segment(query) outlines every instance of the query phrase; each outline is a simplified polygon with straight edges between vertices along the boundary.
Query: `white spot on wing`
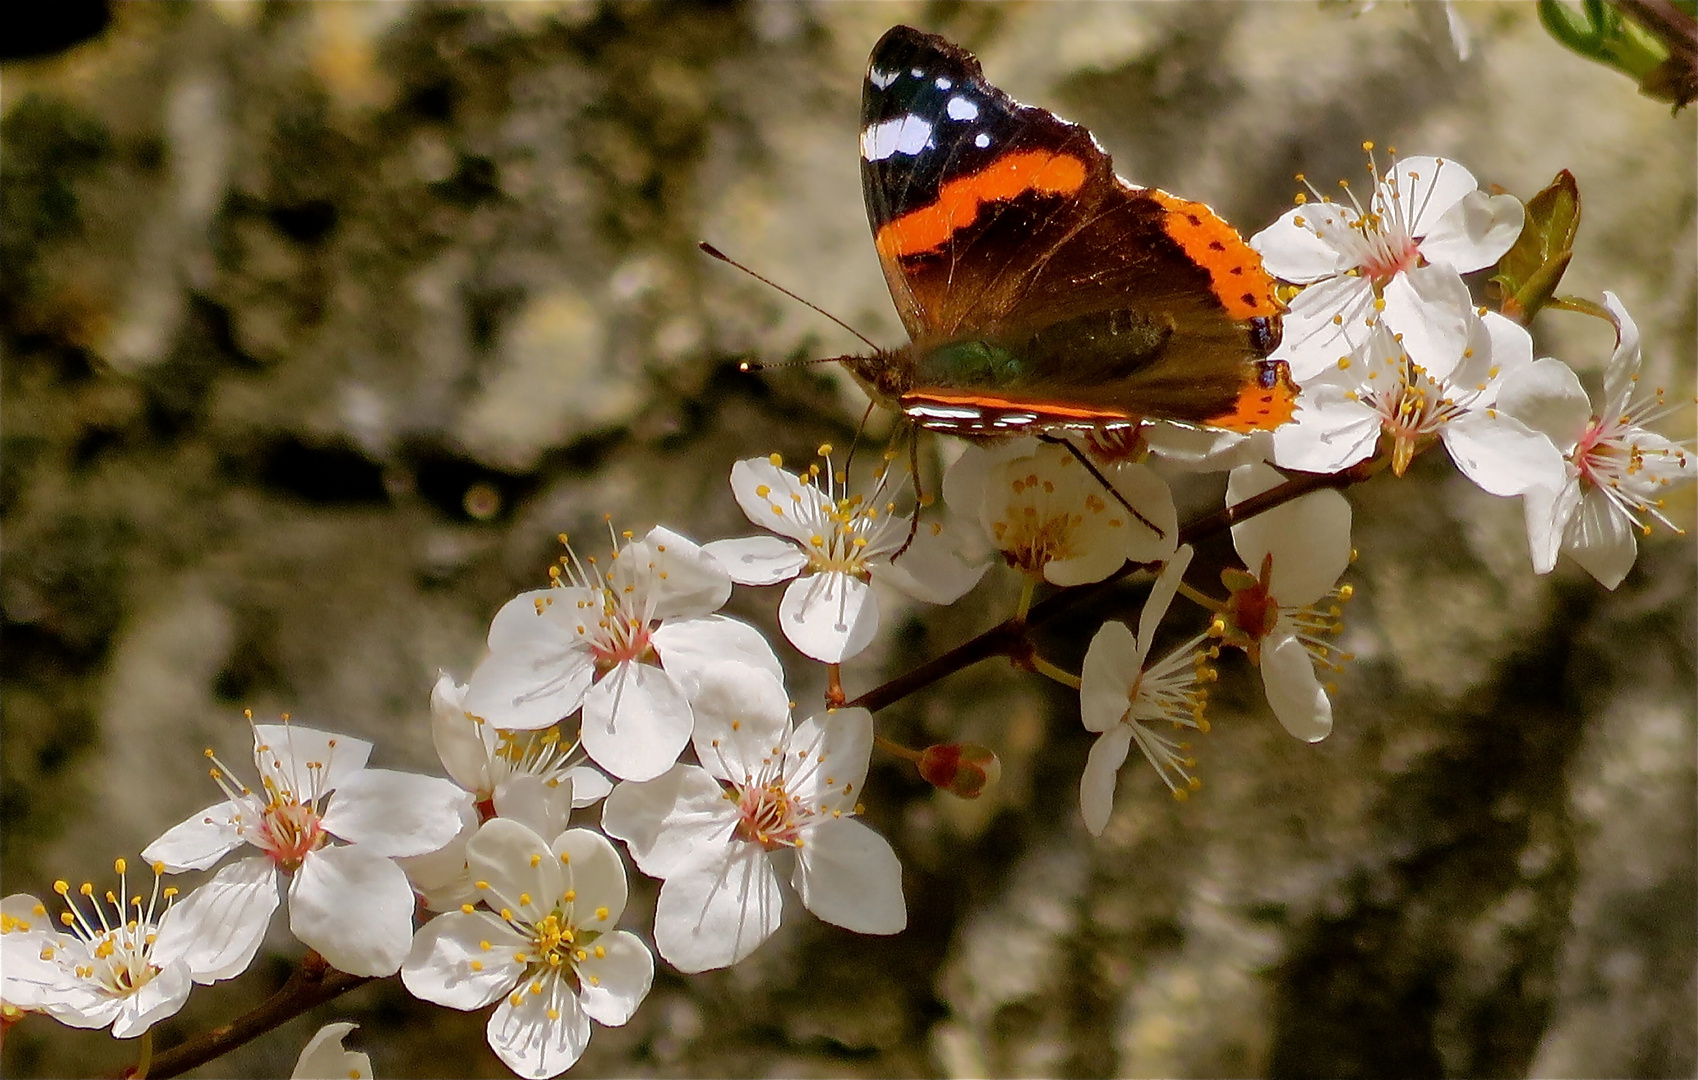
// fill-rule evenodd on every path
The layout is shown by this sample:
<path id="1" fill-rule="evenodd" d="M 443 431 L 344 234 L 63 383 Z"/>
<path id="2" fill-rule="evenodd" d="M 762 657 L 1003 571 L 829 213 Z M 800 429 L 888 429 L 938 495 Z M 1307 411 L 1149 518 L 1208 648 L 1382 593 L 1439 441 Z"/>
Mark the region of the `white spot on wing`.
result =
<path id="1" fill-rule="evenodd" d="M 861 135 L 861 152 L 863 159 L 870 162 L 883 160 L 894 154 L 917 155 L 931 143 L 933 127 L 929 122 L 914 114 L 905 115 L 876 123 L 865 128 Z"/>
<path id="2" fill-rule="evenodd" d="M 947 115 L 953 120 L 960 121 L 969 121 L 977 118 L 979 111 L 978 105 L 963 97 L 957 96 L 949 99 L 946 108 Z"/>
<path id="3" fill-rule="evenodd" d="M 946 77 L 941 76 L 935 79 L 934 84 L 937 89 L 946 91 L 952 88 L 953 82 Z"/>
<path id="4" fill-rule="evenodd" d="M 973 139 L 975 147 L 983 148 L 988 147 L 991 142 L 990 136 L 986 133 L 981 132 Z"/>
<path id="5" fill-rule="evenodd" d="M 919 67 L 915 67 L 910 70 L 910 75 L 915 78 L 919 78 L 923 77 L 923 69 Z"/>
<path id="6" fill-rule="evenodd" d="M 900 72 L 890 71 L 884 71 L 874 68 L 869 71 L 868 78 L 876 89 L 883 90 L 889 87 L 899 76 Z"/>

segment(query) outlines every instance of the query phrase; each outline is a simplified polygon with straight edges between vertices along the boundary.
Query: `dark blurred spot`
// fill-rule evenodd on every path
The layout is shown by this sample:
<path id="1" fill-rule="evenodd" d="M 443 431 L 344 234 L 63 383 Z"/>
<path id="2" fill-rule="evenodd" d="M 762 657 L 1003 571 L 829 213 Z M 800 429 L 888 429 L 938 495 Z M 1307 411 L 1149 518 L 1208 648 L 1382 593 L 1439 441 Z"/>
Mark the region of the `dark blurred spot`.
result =
<path id="1" fill-rule="evenodd" d="M 430 185 L 430 190 L 440 198 L 453 204 L 468 208 L 497 196 L 500 192 L 496 165 L 491 159 L 475 155 L 461 155 L 456 171 L 449 179 Z"/>
<path id="2" fill-rule="evenodd" d="M 451 120 L 459 94 L 454 84 L 446 78 L 435 82 L 413 88 L 405 99 L 405 108 L 429 120 L 444 122 Z"/>
<path id="3" fill-rule="evenodd" d="M 267 216 L 272 225 L 280 232 L 291 239 L 304 244 L 313 244 L 325 239 L 335 228 L 338 222 L 338 211 L 334 203 L 324 199 L 312 199 L 291 205 L 271 207 Z"/>
<path id="4" fill-rule="evenodd" d="M 264 485 L 315 503 L 382 505 L 389 503 L 382 467 L 353 447 L 343 444 L 310 445 L 291 437 L 274 444 L 263 457 L 259 469 L 259 480 Z"/>
<path id="5" fill-rule="evenodd" d="M 58 0 L 49 4 L 22 4 L 8 8 L 9 14 L 0 19 L 0 61 L 38 58 L 52 55 L 94 38 L 102 33 L 111 22 L 111 7 L 107 0 Z"/>
<path id="6" fill-rule="evenodd" d="M 445 517 L 463 521 L 492 522 L 507 519 L 516 506 L 536 488 L 536 478 L 529 476 L 503 473 L 437 448 L 431 448 L 420 453 L 415 464 L 415 489 L 419 495 Z"/>

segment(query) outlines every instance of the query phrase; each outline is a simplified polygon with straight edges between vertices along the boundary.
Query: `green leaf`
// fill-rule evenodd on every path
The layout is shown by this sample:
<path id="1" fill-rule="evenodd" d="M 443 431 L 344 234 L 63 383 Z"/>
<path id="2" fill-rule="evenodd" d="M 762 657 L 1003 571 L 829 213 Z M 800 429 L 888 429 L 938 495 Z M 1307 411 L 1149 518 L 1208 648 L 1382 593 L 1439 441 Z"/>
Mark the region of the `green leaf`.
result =
<path id="1" fill-rule="evenodd" d="M 1549 303 L 1571 259 L 1574 240 L 1580 223 L 1581 207 L 1577 185 L 1572 173 L 1565 169 L 1557 174 L 1551 184 L 1527 201 L 1523 230 L 1514 245 L 1500 260 L 1492 280 L 1499 291 L 1501 312 L 1525 325 L 1539 309 Z"/>

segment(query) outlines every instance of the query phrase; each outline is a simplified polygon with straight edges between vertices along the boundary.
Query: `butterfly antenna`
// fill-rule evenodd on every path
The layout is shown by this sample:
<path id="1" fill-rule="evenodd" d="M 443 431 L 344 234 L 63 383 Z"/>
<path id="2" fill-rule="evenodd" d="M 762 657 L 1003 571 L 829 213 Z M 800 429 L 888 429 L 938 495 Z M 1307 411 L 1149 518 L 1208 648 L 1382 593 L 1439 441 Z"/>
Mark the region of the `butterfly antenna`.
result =
<path id="1" fill-rule="evenodd" d="M 699 242 L 698 247 L 706 254 L 713 258 L 726 263 L 742 271 L 830 320 L 860 340 L 877 353 L 879 347 L 865 336 L 842 320 L 784 287 L 735 260 L 707 242 Z"/>
<path id="2" fill-rule="evenodd" d="M 1156 525 L 1132 505 L 1127 500 L 1080 448 L 1068 439 L 1051 435 L 1039 435 L 1041 440 L 1060 444 L 1067 449 L 1104 488 L 1131 514 L 1142 524 L 1156 534 L 1158 539 L 1165 539 L 1165 531 Z"/>

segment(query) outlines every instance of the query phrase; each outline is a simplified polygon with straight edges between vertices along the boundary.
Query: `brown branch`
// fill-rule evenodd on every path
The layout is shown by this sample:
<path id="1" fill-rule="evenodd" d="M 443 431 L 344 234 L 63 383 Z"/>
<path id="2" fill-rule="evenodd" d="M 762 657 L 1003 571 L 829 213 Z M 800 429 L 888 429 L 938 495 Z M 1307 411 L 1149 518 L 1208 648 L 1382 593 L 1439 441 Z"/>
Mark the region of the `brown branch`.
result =
<path id="1" fill-rule="evenodd" d="M 314 1007 L 374 980 L 370 977 L 351 975 L 330 967 L 316 952 L 309 951 L 302 963 L 275 994 L 251 1011 L 229 1024 L 214 1029 L 155 1056 L 147 1075 L 158 1080 L 176 1076 L 216 1058 L 270 1031 Z M 133 1076 L 133 1069 L 123 1073 L 126 1078 Z"/>
<path id="2" fill-rule="evenodd" d="M 875 712 L 960 670 L 992 656 L 1017 656 L 1026 646 L 1026 628 L 1049 621 L 1104 592 L 1120 580 L 1146 565 L 1129 562 L 1105 579 L 1089 585 L 1066 589 L 1033 606 L 1024 619 L 1008 619 L 945 653 L 847 702 L 847 707 L 863 707 Z M 1317 490 L 1344 488 L 1367 479 L 1384 467 L 1386 461 L 1376 456 L 1333 474 L 1300 473 L 1276 487 L 1194 522 L 1180 531 L 1179 543 L 1186 544 L 1210 537 L 1238 523 Z"/>

